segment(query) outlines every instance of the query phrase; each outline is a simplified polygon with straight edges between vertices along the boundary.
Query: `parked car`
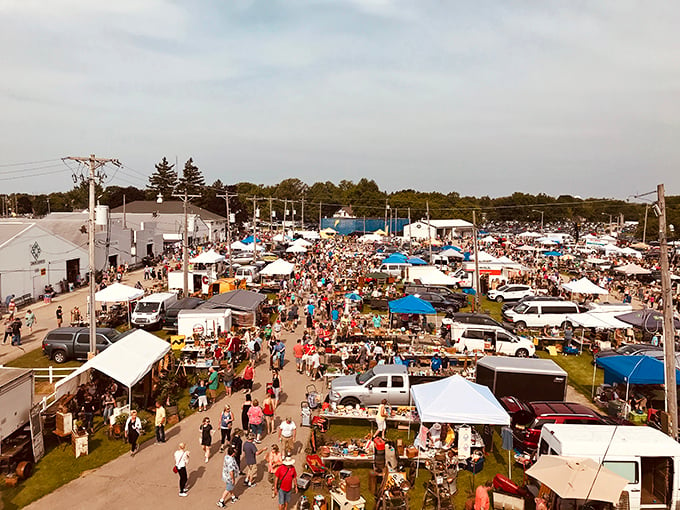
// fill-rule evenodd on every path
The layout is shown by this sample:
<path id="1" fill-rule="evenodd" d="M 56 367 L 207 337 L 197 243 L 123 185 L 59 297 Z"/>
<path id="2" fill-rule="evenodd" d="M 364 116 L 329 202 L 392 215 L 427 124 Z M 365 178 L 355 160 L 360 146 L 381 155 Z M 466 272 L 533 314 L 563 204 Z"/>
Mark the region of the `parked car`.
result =
<path id="1" fill-rule="evenodd" d="M 407 284 L 404 288 L 404 293 L 408 295 L 413 295 L 425 293 L 432 293 L 441 295 L 458 301 L 461 307 L 466 306 L 468 297 L 467 295 L 461 292 L 456 292 L 446 287 L 433 285 L 411 284 Z"/>
<path id="2" fill-rule="evenodd" d="M 664 352 L 662 347 L 649 344 L 626 344 L 614 349 L 609 349 L 600 351 L 594 354 L 593 364 L 597 358 L 600 358 L 623 355 L 647 355 L 653 357 L 663 357 Z"/>
<path id="3" fill-rule="evenodd" d="M 194 297 L 187 297 L 177 301 L 168 307 L 162 321 L 162 328 L 168 330 L 177 331 L 178 325 L 178 315 L 181 310 L 190 309 L 194 309 L 206 302 L 202 299 Z"/>
<path id="4" fill-rule="evenodd" d="M 532 299 L 524 302 L 509 310 L 503 311 L 502 315 L 504 319 L 519 329 L 530 328 L 541 328 L 546 326 L 563 328 L 570 324 L 567 318 L 568 315 L 583 313 L 587 310 L 576 303 L 568 301 L 544 301 Z"/>
<path id="5" fill-rule="evenodd" d="M 506 329 L 505 326 L 488 315 L 479 313 L 463 312 L 457 312 L 459 313 L 454 313 L 450 319 L 445 319 L 441 322 L 449 321 L 453 323 L 470 324 L 475 324 L 497 326 Z"/>
<path id="6" fill-rule="evenodd" d="M 563 298 L 550 296 L 527 296 L 520 299 L 516 302 L 507 302 L 502 305 L 502 311 L 504 312 L 508 310 L 512 309 L 527 301 L 563 301 Z"/>
<path id="7" fill-rule="evenodd" d="M 494 300 L 498 302 L 509 301 L 517 301 L 521 298 L 534 295 L 535 293 L 534 289 L 528 285 L 509 284 L 507 285 L 503 285 L 495 289 L 490 290 L 487 295 L 489 300 Z"/>
<path id="8" fill-rule="evenodd" d="M 443 311 L 451 313 L 458 312 L 461 307 L 460 301 L 436 293 L 426 292 L 413 295 L 429 303 L 434 307 L 436 311 Z"/>
<path id="9" fill-rule="evenodd" d="M 588 424 L 595 425 L 608 423 L 609 421 L 592 409 L 582 404 L 569 402 L 552 402 L 546 401 L 524 402 L 514 397 L 502 397 L 500 401 L 511 417 L 511 426 L 513 431 L 514 447 L 524 452 L 533 452 L 537 449 L 542 427 L 546 424 Z"/>
<path id="10" fill-rule="evenodd" d="M 42 342 L 42 350 L 44 355 L 60 364 L 72 359 L 87 359 L 90 348 L 89 328 L 85 327 L 61 327 L 48 332 Z M 99 353 L 128 333 L 121 334 L 117 330 L 110 328 L 96 328 L 96 349 Z"/>
<path id="11" fill-rule="evenodd" d="M 458 324 L 454 323 L 451 328 L 451 337 L 453 345 L 458 352 L 491 352 L 495 354 L 502 354 L 511 356 L 524 357 L 533 356 L 535 353 L 535 346 L 532 341 L 525 338 L 519 337 L 503 328 L 495 325 L 463 324 Z"/>

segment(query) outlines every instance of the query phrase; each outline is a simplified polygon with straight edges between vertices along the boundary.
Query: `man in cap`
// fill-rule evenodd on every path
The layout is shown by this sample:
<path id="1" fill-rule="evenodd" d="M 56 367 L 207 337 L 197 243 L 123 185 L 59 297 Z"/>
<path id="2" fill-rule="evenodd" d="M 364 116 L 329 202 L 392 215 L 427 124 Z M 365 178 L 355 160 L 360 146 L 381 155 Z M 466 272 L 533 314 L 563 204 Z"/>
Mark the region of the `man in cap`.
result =
<path id="1" fill-rule="evenodd" d="M 279 510 L 287 510 L 288 504 L 292 496 L 293 490 L 298 491 L 297 482 L 297 474 L 294 466 L 295 460 L 288 456 L 283 459 L 282 465 L 277 469 L 275 473 L 278 496 Z"/>

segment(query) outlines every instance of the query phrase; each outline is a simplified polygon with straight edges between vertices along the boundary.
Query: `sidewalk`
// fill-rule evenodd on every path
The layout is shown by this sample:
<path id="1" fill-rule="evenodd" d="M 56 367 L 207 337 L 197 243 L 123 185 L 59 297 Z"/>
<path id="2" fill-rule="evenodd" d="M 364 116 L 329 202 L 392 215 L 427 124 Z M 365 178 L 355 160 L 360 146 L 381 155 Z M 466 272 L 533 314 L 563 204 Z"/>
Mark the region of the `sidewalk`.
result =
<path id="1" fill-rule="evenodd" d="M 113 506 L 127 508 L 155 506 L 169 509 L 180 508 L 214 508 L 225 487 L 221 479 L 223 454 L 219 454 L 219 429 L 213 436 L 212 456 L 207 464 L 204 463 L 200 445 L 199 425 L 204 417 L 209 416 L 213 424 L 219 424 L 219 416 L 225 403 L 229 403 L 235 415 L 234 429 L 240 425 L 240 411 L 246 396 L 241 392 L 227 398 L 223 396 L 207 413 L 196 413 L 166 431 L 167 443 L 156 445 L 152 439 L 143 444 L 135 457 L 126 454 L 98 469 L 89 472 L 25 508 L 107 509 Z M 290 415 L 297 426 L 296 460 L 295 467 L 299 475 L 304 469 L 304 449 L 309 439 L 310 429 L 300 426 L 300 402 L 305 400 L 305 389 L 310 379 L 296 372 L 292 348 L 304 329 L 301 325 L 296 333 L 284 332 L 283 337 L 287 347 L 285 366 L 281 373 L 282 389 L 281 401 L 276 413 L 276 424 Z M 227 507 L 240 508 L 277 508 L 277 500 L 271 497 L 271 487 L 267 480 L 265 454 L 258 457 L 257 486 L 245 490 L 242 476 L 238 480 L 235 491 L 240 500 L 235 503 L 227 503 Z M 188 468 L 189 482 L 189 496 L 185 498 L 178 497 L 178 476 L 171 471 L 174 464 L 173 454 L 179 442 L 185 442 L 191 454 Z M 272 379 L 266 360 L 256 367 L 253 397 L 261 402 L 265 396 L 266 383 Z M 267 448 L 278 439 L 275 435 L 265 436 L 258 448 Z M 294 496 L 290 509 L 298 499 Z"/>

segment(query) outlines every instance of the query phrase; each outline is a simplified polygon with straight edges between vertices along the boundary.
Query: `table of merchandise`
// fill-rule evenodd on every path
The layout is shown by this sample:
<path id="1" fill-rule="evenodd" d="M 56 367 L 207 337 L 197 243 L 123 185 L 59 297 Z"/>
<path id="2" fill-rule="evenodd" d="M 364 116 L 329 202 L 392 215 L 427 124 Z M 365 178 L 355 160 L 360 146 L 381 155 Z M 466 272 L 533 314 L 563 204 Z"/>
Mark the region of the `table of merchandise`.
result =
<path id="1" fill-rule="evenodd" d="M 329 419 L 333 419 L 354 418 L 374 421 L 377 415 L 379 406 L 365 406 L 356 411 L 356 409 L 344 411 L 341 409 L 334 411 L 330 408 L 321 411 L 320 415 Z M 386 419 L 390 421 L 405 423 L 418 423 L 419 420 L 415 406 L 397 406 L 394 414 L 391 413 Z M 337 406 L 341 408 L 344 406 Z"/>
<path id="2" fill-rule="evenodd" d="M 207 340 L 203 346 L 195 344 L 194 342 L 189 341 L 181 350 L 181 366 L 186 368 L 205 369 L 215 365 L 214 357 L 206 358 L 206 352 L 217 346 L 217 342 Z M 194 354 L 196 357 L 194 360 Z"/>
<path id="3" fill-rule="evenodd" d="M 341 510 L 348 508 L 351 509 L 364 510 L 366 501 L 361 495 L 358 500 L 352 501 L 348 500 L 344 492 L 335 490 L 330 490 L 331 501 L 330 510 L 333 510 L 334 502 L 338 507 Z"/>

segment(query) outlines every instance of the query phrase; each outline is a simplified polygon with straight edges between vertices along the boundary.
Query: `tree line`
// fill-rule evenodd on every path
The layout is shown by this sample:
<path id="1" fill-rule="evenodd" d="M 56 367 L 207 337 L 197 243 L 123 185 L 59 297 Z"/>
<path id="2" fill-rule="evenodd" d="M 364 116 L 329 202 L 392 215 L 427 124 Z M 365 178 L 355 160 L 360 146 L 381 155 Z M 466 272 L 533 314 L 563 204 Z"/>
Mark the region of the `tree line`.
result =
<path id="1" fill-rule="evenodd" d="M 259 209 L 261 221 L 291 219 L 294 209 L 296 221 L 300 221 L 303 211 L 306 222 L 317 224 L 319 216 L 330 217 L 341 207 L 350 207 L 355 217 L 409 217 L 414 221 L 426 217 L 428 210 L 431 219 L 459 218 L 471 221 L 474 210 L 479 224 L 502 221 L 539 222 L 546 224 L 561 222 L 573 224 L 616 222 L 623 214 L 624 220 L 640 221 L 640 235 L 647 205 L 613 199 L 592 197 L 585 199 L 568 195 L 552 196 L 543 193 L 533 194 L 517 192 L 499 198 L 464 196 L 453 190 L 428 192 L 406 189 L 392 192 L 382 191 L 373 179 L 362 178 L 357 182 L 342 180 L 336 184 L 330 181 L 319 181 L 310 185 L 296 178 L 286 178 L 277 184 L 269 185 L 241 182 L 227 185 L 218 179 L 208 186 L 200 169 L 191 157 L 179 172 L 164 156 L 149 175 L 147 186 L 143 189 L 132 186 L 98 186 L 97 193 L 100 203 L 115 208 L 122 205 L 124 198 L 127 203 L 140 200 L 155 200 L 160 196 L 165 200 L 179 200 L 174 195 L 182 194 L 201 195 L 191 202 L 218 215 L 226 215 L 225 193 L 229 195 L 231 213 L 235 213 L 237 222 L 247 221 L 252 217 L 254 206 Z M 38 195 L 22 194 L 10 195 L 3 204 L 3 213 L 43 216 L 51 212 L 81 210 L 88 207 L 87 183 L 80 183 L 69 191 Z M 680 196 L 668 196 L 667 201 L 668 224 L 680 227 Z M 649 207 L 646 236 L 651 239 L 656 238 L 659 223 Z"/>

